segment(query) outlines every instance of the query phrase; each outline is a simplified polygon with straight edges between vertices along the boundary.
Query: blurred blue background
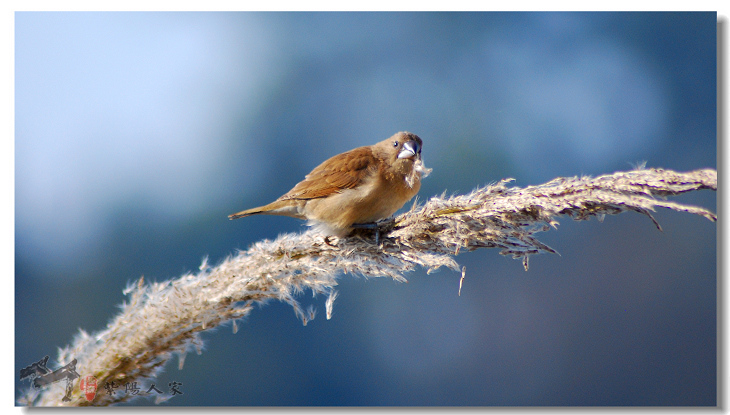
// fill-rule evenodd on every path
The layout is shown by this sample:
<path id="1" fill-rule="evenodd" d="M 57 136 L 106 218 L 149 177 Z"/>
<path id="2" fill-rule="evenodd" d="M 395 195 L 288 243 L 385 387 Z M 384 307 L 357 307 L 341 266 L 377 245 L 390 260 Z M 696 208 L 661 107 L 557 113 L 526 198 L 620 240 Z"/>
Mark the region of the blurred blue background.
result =
<path id="1" fill-rule="evenodd" d="M 143 275 L 146 281 L 170 279 L 196 269 L 206 255 L 213 264 L 258 240 L 305 229 L 301 220 L 260 216 L 230 222 L 226 215 L 276 199 L 325 158 L 408 129 L 424 139 L 424 162 L 433 169 L 418 197 L 462 193 L 509 176 L 518 187 L 542 183 L 558 176 L 595 175 L 630 169 L 637 163 L 683 171 L 716 166 L 716 13 L 16 13 L 15 92 L 15 242 L 15 379 L 21 368 L 49 354 L 54 366 L 57 347 L 68 344 L 77 330 L 99 331 L 117 311 L 127 284 Z M 563 217 L 559 230 L 541 234 L 542 240 L 562 254 L 533 256 L 527 273 L 519 262 L 484 249 L 456 257 L 467 269 L 461 296 L 457 296 L 460 274 L 445 269 L 428 276 L 423 268 L 407 275 L 408 285 L 384 279 L 342 278 L 332 320 L 324 319 L 324 298 L 305 293 L 299 299 L 318 308 L 319 316 L 304 328 L 288 305 L 272 302 L 254 311 L 232 335 L 230 324 L 206 334 L 203 355 L 189 354 L 181 372 L 174 358 L 157 383 L 182 382 L 181 394 L 167 403 L 178 405 L 715 405 L 717 384 L 716 225 L 703 218 L 664 210 L 656 212 L 662 233 L 644 215 L 627 214 L 579 223 Z M 716 210 L 716 194 L 705 190 L 674 199 Z"/>

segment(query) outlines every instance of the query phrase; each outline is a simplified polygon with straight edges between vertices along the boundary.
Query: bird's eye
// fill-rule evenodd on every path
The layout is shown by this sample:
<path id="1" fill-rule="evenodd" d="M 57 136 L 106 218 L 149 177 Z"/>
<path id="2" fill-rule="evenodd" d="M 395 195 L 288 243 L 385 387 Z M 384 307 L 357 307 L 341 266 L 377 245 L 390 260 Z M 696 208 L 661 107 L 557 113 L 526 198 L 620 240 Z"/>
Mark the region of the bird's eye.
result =
<path id="1" fill-rule="evenodd" d="M 399 143 L 398 141 L 394 141 L 393 144 L 394 147 L 396 147 L 400 144 Z"/>

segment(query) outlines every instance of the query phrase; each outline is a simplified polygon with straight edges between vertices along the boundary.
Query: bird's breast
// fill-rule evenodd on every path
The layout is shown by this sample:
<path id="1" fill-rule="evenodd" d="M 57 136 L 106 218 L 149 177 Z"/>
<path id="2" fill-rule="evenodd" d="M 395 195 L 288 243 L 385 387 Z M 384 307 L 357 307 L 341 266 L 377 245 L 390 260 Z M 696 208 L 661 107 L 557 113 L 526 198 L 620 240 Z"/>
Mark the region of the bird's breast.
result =
<path id="1" fill-rule="evenodd" d="M 369 223 L 386 218 L 392 215 L 417 193 L 420 187 L 420 181 L 416 181 L 413 186 L 409 186 L 403 178 L 390 180 L 380 175 L 372 175 L 355 188 L 342 190 L 325 198 L 309 200 L 305 206 L 307 219 L 325 223 L 335 231 L 339 230 L 342 234 L 354 224 Z"/>

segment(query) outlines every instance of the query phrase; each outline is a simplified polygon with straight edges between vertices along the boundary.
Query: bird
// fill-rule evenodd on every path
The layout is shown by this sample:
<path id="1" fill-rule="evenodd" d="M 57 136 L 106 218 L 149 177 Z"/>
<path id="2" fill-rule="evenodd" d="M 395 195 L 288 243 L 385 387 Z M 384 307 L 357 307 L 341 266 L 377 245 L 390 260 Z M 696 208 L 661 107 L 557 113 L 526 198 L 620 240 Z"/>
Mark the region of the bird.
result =
<path id="1" fill-rule="evenodd" d="M 403 131 L 373 145 L 360 147 L 331 157 L 316 167 L 289 191 L 271 203 L 229 215 L 230 220 L 259 214 L 287 216 L 306 220 L 311 225 L 332 236 L 343 237 L 348 235 L 356 228 L 374 228 L 377 221 L 391 216 L 418 193 L 422 180 L 433 170 L 426 168 L 421 157 L 422 139 L 413 133 Z"/>

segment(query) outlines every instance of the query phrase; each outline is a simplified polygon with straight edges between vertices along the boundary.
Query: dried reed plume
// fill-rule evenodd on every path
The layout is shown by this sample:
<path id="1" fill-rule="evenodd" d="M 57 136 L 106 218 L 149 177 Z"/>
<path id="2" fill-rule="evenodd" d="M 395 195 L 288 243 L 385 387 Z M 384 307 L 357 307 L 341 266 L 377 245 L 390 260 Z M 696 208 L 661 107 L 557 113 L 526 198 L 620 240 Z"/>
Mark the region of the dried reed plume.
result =
<path id="1" fill-rule="evenodd" d="M 658 169 L 639 169 L 596 177 L 557 178 L 545 184 L 523 188 L 507 187 L 508 179 L 463 195 L 433 197 L 426 203 L 382 224 L 377 245 L 373 230 L 337 240 L 322 236 L 313 229 L 299 234 L 284 234 L 273 240 L 263 240 L 214 267 L 203 264 L 197 274 L 184 275 L 175 280 L 146 284 L 141 279 L 124 291 L 130 298 L 103 331 L 91 335 L 81 331 L 70 345 L 59 351 L 57 362 L 61 366 L 76 358 L 80 374 L 94 374 L 100 389 L 91 404 L 75 387 L 70 402 L 62 402 L 64 381 L 43 389 L 28 389 L 18 402 L 25 405 L 66 405 L 75 406 L 115 404 L 136 397 L 128 393 L 106 394 L 102 386 L 113 381 L 121 387 L 128 382 L 145 383 L 152 380 L 173 355 L 178 355 L 181 369 L 187 351 L 202 351 L 201 332 L 231 321 L 235 333 L 238 328 L 236 320 L 246 316 L 256 304 L 273 299 L 288 302 L 305 324 L 314 317 L 313 309 L 303 310 L 295 297 L 306 289 L 326 296 L 326 316 L 331 316 L 338 274 L 356 274 L 368 277 L 389 277 L 399 281 L 405 281 L 403 274 L 420 266 L 430 271 L 443 267 L 461 271 L 454 258 L 460 251 L 481 248 L 498 248 L 502 254 L 522 259 L 526 270 L 530 254 L 556 252 L 535 238 L 535 233 L 557 226 L 556 216 L 566 215 L 578 220 L 630 211 L 646 214 L 659 227 L 650 212 L 659 207 L 701 215 L 715 222 L 717 216 L 706 209 L 667 201 L 664 197 L 701 189 L 717 189 L 717 171 L 708 169 L 684 173 Z"/>

